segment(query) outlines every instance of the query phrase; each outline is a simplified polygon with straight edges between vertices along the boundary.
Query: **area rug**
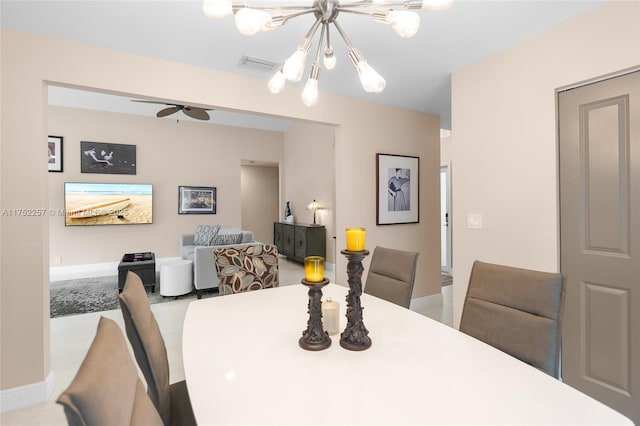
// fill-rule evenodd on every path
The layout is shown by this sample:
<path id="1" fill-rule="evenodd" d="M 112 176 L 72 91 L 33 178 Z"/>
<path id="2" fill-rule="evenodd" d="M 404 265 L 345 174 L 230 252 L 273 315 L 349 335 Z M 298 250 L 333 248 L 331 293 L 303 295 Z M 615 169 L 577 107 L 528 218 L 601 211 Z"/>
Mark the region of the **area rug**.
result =
<path id="1" fill-rule="evenodd" d="M 105 276 L 107 277 L 87 278 L 50 282 L 50 317 L 53 318 L 62 316 L 119 309 L 117 276 Z M 147 288 L 147 293 L 151 304 L 173 301 L 175 297 L 164 297 L 159 294 L 159 274 L 157 274 L 155 292 Z M 195 298 L 195 292 L 185 295 L 177 298 Z"/>

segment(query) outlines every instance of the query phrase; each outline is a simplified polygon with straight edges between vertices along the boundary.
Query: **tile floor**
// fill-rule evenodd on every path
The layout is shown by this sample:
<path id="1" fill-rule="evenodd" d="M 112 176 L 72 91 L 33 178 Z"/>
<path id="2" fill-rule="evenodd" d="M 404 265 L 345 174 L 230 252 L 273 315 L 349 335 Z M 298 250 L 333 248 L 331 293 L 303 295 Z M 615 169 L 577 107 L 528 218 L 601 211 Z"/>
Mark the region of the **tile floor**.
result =
<path id="1" fill-rule="evenodd" d="M 95 334 L 97 323 L 101 315 L 113 319 L 124 329 L 124 324 L 120 309 L 102 312 L 68 316 L 51 319 L 51 364 L 55 379 L 55 389 L 48 402 L 27 408 L 11 411 L 0 415 L 0 424 L 4 426 L 39 425 L 54 426 L 67 424 L 62 407 L 55 403 L 56 398 L 66 388 L 73 378 L 89 347 Z M 196 298 L 190 298 L 151 305 L 162 332 L 168 352 L 171 382 L 184 379 L 181 350 L 182 324 L 188 304 Z M 452 322 L 452 286 L 444 286 L 442 290 L 442 297 L 429 297 L 412 300 L 411 309 L 422 314 L 451 326 Z M 280 283 L 298 283 L 304 274 L 302 265 L 281 257 L 280 268 Z M 328 278 L 334 282 L 333 271 L 325 271 Z M 143 381 L 142 373 L 138 372 Z"/>

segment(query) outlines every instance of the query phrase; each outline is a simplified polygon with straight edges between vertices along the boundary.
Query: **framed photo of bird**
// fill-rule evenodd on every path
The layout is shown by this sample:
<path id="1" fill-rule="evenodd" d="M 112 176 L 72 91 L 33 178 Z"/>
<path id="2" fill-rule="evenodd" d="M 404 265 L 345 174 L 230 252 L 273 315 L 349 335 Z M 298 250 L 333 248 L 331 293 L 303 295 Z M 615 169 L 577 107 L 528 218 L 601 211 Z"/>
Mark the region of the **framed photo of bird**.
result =
<path id="1" fill-rule="evenodd" d="M 410 156 L 383 154 L 377 153 L 376 158 L 377 192 L 377 225 L 419 223 L 419 158 Z"/>
<path id="2" fill-rule="evenodd" d="M 81 141 L 80 146 L 81 150 L 80 154 L 81 158 L 81 173 L 120 174 L 135 175 L 137 166 L 136 159 L 136 146 L 134 145 L 99 142 Z"/>

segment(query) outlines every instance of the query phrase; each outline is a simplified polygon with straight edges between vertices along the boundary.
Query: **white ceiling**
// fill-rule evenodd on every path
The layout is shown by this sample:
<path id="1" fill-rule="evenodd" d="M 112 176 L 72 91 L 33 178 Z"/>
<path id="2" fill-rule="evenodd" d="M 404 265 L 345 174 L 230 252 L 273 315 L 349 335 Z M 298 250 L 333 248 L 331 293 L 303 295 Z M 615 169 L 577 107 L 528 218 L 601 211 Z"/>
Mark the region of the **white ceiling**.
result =
<path id="1" fill-rule="evenodd" d="M 374 95 L 363 91 L 341 40 L 333 33 L 332 40 L 338 61 L 337 69 L 320 72 L 320 104 L 323 91 L 373 102 L 439 115 L 442 128 L 451 129 L 450 73 L 511 46 L 603 4 L 608 0 L 503 1 L 455 0 L 450 10 L 437 12 L 420 11 L 422 25 L 417 35 L 410 39 L 402 39 L 391 30 L 366 17 L 341 14 L 339 20 L 355 47 L 359 48 L 371 64 L 388 82 L 383 94 Z M 58 1 L 0 0 L 0 15 L 2 26 L 124 51 L 262 79 L 266 83 L 272 74 L 238 67 L 242 54 L 281 63 L 290 55 L 313 22 L 313 16 L 297 17 L 278 30 L 249 37 L 238 34 L 231 16 L 211 21 L 202 12 L 201 1 L 189 0 L 170 1 L 166 0 Z M 53 104 L 153 115 L 161 108 L 132 102 L 127 98 L 110 97 L 106 98 L 55 87 L 50 93 Z M 289 121 L 214 110 L 211 122 L 234 125 L 281 130 L 288 126 Z M 304 79 L 295 88 L 284 89 L 301 91 Z"/>

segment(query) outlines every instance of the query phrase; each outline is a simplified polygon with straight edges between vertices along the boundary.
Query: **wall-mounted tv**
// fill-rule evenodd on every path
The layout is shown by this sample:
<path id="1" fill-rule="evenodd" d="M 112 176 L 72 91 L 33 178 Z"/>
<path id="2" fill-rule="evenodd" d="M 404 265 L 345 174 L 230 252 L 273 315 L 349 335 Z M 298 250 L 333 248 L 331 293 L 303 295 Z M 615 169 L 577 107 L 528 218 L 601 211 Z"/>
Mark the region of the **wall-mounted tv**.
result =
<path id="1" fill-rule="evenodd" d="M 153 189 L 152 184 L 95 183 L 76 183 L 68 182 L 64 184 L 65 202 L 65 226 L 71 226 L 137 224 L 152 224 Z"/>

